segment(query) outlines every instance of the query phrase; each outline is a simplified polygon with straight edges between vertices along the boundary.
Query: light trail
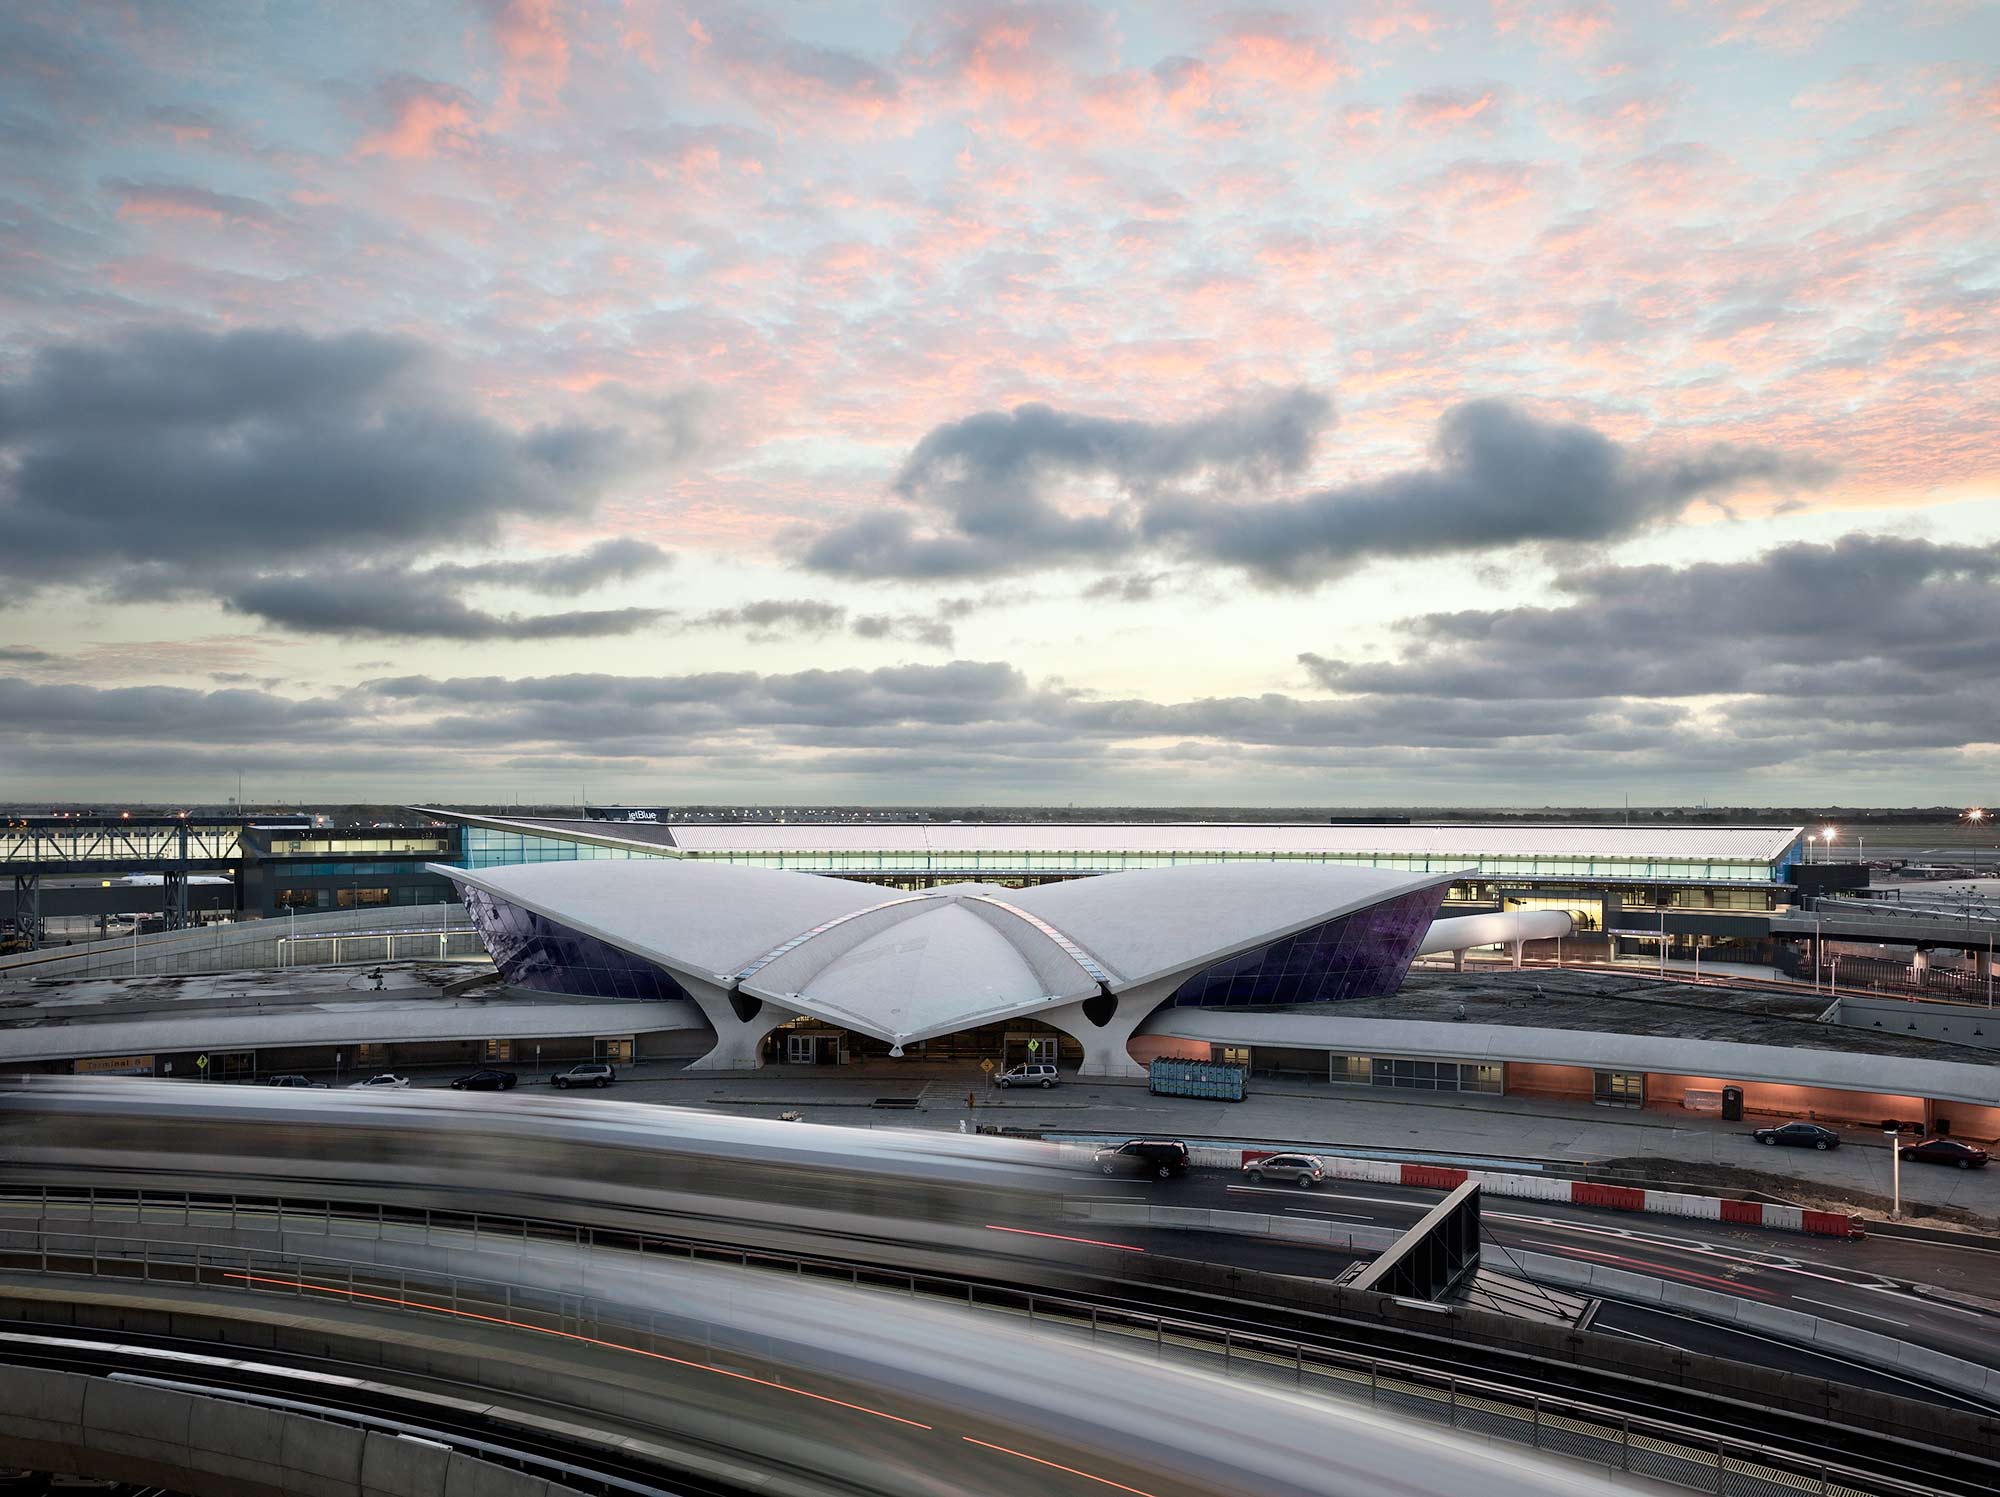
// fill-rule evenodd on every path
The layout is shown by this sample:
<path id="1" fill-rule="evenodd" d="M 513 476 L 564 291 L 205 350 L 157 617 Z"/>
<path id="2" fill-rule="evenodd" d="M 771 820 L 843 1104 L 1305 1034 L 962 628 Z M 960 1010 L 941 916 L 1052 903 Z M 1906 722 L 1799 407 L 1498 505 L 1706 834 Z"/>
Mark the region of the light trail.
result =
<path id="1" fill-rule="evenodd" d="M 505 1317 L 482 1314 L 425 1302 L 316 1283 L 307 1280 L 231 1272 L 225 1278 L 305 1289 L 326 1294 L 372 1301 L 530 1331 L 547 1336 L 624 1352 L 747 1383 L 928 1431 L 934 1426 L 869 1407 L 740 1372 L 604 1339 L 542 1327 Z"/>
<path id="2" fill-rule="evenodd" d="M 1613 1263 L 1629 1266 L 1654 1275 L 1669 1275 L 1714 1285 L 1731 1294 L 1752 1294 L 1770 1297 L 1774 1292 L 1738 1281 L 1621 1255 L 1594 1251 L 1563 1244 L 1527 1239 L 1536 1246 L 1546 1247 L 1563 1254 L 1600 1259 Z"/>
<path id="3" fill-rule="evenodd" d="M 1132 1494 L 1136 1497 L 1156 1497 L 1152 1493 L 1103 1477 L 1009 1448 L 967 1436 L 961 1436 L 962 1440 L 980 1447 L 1002 1453 L 1124 1492 Z"/>
<path id="4" fill-rule="evenodd" d="M 1146 1253 L 1146 1248 L 1100 1240 L 1034 1230 L 1017 1228 L 987 1223 L 985 1229 L 1005 1233 L 1106 1248 L 1133 1253 Z"/>

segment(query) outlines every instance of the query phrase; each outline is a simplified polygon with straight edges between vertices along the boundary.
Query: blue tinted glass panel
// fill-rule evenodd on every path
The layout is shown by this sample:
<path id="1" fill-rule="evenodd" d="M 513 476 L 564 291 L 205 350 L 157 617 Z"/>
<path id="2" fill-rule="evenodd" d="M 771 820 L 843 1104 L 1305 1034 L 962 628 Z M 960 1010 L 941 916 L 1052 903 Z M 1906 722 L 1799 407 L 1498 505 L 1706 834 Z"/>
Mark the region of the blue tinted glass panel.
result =
<path id="1" fill-rule="evenodd" d="M 671 974 L 656 964 L 469 885 L 462 890 L 466 907 L 498 969 L 509 984 L 539 991 L 608 999 L 685 999 L 690 996 Z"/>
<path id="2" fill-rule="evenodd" d="M 1376 904 L 1223 960 L 1188 979 L 1176 991 L 1169 1003 L 1180 1006 L 1219 1006 L 1327 1003 L 1383 996 L 1398 989 L 1419 944 L 1435 918 L 1445 889 L 1442 884 Z"/>

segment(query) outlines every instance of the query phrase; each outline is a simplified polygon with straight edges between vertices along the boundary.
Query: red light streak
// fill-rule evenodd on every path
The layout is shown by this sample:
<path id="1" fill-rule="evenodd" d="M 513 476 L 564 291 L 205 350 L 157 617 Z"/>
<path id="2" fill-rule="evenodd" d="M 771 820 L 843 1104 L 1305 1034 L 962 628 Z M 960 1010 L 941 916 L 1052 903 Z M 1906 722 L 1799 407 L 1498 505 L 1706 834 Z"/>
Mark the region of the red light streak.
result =
<path id="1" fill-rule="evenodd" d="M 966 1442 L 1104 1485 L 1119 1491 L 1133 1494 L 1137 1497 L 1155 1497 L 1151 1493 L 1099 1476 L 1005 1447 L 966 1436 L 960 1436 Z"/>
<path id="2" fill-rule="evenodd" d="M 986 1229 L 1006 1233 L 1107 1248 L 1134 1253 L 1143 1253 L 1148 1250 L 1140 1247 L 1099 1240 L 1010 1227 L 988 1223 Z"/>
<path id="3" fill-rule="evenodd" d="M 1551 1242 L 1540 1242 L 1536 1245 L 1544 1246 L 1561 1253 L 1600 1259 L 1613 1263 L 1629 1265 L 1650 1273 L 1676 1276 L 1719 1286 L 1731 1293 L 1744 1294 L 1770 1295 L 1772 1291 L 1735 1280 L 1704 1274 L 1690 1270 L 1616 1254 L 1601 1252 Z"/>
<path id="4" fill-rule="evenodd" d="M 561 1339 L 625 1352 L 744 1382 L 924 1430 L 933 1430 L 933 1426 L 872 1408 L 724 1368 L 716 1367 L 621 1343 L 537 1326 L 516 1320 L 455 1309 L 451 1307 L 293 1279 L 229 1272 L 225 1278 L 280 1285 L 362 1300 L 368 1300 L 526 1330 Z"/>

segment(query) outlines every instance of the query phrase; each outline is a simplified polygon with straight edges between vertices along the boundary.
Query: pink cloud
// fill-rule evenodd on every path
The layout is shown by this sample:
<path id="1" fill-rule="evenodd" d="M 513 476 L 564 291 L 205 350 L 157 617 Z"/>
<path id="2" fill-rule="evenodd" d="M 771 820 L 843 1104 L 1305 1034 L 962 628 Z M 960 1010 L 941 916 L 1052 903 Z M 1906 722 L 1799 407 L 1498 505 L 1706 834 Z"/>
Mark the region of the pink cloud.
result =
<path id="1" fill-rule="evenodd" d="M 1358 72 L 1336 41 L 1309 31 L 1298 17 L 1280 12 L 1238 17 L 1231 22 L 1219 48 L 1215 70 L 1236 86 L 1275 89 L 1294 94 L 1320 93 Z"/>
<path id="2" fill-rule="evenodd" d="M 361 139 L 354 148 L 359 156 L 381 155 L 398 160 L 425 160 L 446 151 L 466 149 L 477 132 L 472 97 L 446 83 L 400 74 L 386 81 L 378 91 L 380 104 L 390 116 L 388 124 Z"/>
<path id="3" fill-rule="evenodd" d="M 505 107 L 519 107 L 528 94 L 539 107 L 554 107 L 569 77 L 570 45 L 558 12 L 557 0 L 485 0 L 492 17 L 494 39 L 502 50 Z"/>
<path id="4" fill-rule="evenodd" d="M 1572 57 L 1582 57 L 1597 48 L 1611 31 L 1614 13 L 1602 0 L 1575 0 L 1554 6 L 1541 0 L 1494 0 L 1493 15 L 1495 29 L 1504 34 L 1525 26 L 1538 44 Z"/>
<path id="5" fill-rule="evenodd" d="M 1403 118 L 1408 127 L 1429 132 L 1447 132 L 1470 129 L 1488 133 L 1500 124 L 1505 114 L 1506 90 L 1497 84 L 1475 87 L 1433 89 L 1414 94 L 1403 103 Z"/>
<path id="6" fill-rule="evenodd" d="M 1746 43 L 1787 52 L 1800 51 L 1812 45 L 1827 29 L 1857 9 L 1858 0 L 1706 0 L 1705 11 L 1719 26 L 1711 40 L 1712 44 Z M 1683 8 L 1701 0 L 1677 0 Z"/>

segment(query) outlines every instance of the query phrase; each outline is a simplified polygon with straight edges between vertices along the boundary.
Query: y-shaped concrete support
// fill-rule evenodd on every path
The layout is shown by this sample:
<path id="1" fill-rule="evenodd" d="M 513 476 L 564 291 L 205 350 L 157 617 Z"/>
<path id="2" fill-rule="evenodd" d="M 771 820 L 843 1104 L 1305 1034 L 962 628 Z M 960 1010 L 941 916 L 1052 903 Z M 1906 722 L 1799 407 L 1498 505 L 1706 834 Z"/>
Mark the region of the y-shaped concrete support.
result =
<path id="1" fill-rule="evenodd" d="M 717 1035 L 714 1047 L 689 1064 L 688 1070 L 752 1070 L 762 1068 L 762 1040 L 794 1015 L 773 1004 L 728 991 L 714 984 L 683 976 L 678 978 Z"/>

